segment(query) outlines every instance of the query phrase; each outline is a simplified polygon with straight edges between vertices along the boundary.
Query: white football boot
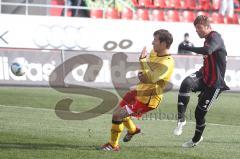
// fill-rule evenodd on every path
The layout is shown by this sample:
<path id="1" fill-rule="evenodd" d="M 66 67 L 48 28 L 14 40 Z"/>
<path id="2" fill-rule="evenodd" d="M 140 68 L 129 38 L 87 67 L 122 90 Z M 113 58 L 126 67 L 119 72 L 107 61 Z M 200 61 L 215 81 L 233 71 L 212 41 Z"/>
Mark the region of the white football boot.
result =
<path id="1" fill-rule="evenodd" d="M 203 139 L 202 135 L 200 139 L 198 142 L 193 142 L 192 139 L 182 144 L 182 147 L 185 148 L 191 148 L 197 146 Z"/>
<path id="2" fill-rule="evenodd" d="M 173 130 L 174 135 L 178 136 L 182 134 L 183 128 L 186 124 L 186 120 L 183 122 L 182 122 L 179 120 L 178 119 L 177 126 L 174 130 L 174 132 Z"/>

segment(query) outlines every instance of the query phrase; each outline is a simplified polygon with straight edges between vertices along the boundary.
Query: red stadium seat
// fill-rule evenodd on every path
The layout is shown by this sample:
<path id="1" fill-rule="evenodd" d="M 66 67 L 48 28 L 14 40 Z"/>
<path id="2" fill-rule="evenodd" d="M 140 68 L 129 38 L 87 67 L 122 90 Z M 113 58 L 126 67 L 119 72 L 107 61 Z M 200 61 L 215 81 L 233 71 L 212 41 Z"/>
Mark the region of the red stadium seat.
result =
<path id="1" fill-rule="evenodd" d="M 204 11 L 198 11 L 197 14 L 197 16 L 202 15 L 209 17 L 209 13 Z"/>
<path id="2" fill-rule="evenodd" d="M 166 6 L 166 0 L 154 0 L 154 6 L 158 8 L 166 8 L 167 4 Z"/>
<path id="3" fill-rule="evenodd" d="M 238 13 L 240 13 L 240 1 L 238 0 L 234 0 L 234 4 L 235 8 L 234 11 Z"/>
<path id="4" fill-rule="evenodd" d="M 183 10 L 182 18 L 183 16 L 182 22 L 193 22 L 195 19 L 195 13 L 193 11 L 189 11 L 185 10 L 184 12 Z"/>
<path id="5" fill-rule="evenodd" d="M 179 22 L 180 20 L 179 14 L 177 10 L 168 10 L 167 12 L 167 16 L 165 17 L 167 17 L 166 21 L 173 22 Z"/>
<path id="6" fill-rule="evenodd" d="M 239 24 L 238 15 L 239 14 L 234 14 L 233 17 L 227 17 L 227 21 L 226 19 L 227 24 Z"/>
<path id="7" fill-rule="evenodd" d="M 212 13 L 211 17 L 212 23 L 219 24 L 223 24 L 224 22 L 224 17 L 218 13 L 214 12 L 215 13 Z"/>
<path id="8" fill-rule="evenodd" d="M 212 0 L 212 9 L 215 10 L 219 10 L 220 6 L 220 0 Z"/>
<path id="9" fill-rule="evenodd" d="M 103 11 L 99 9 L 91 9 L 90 12 L 90 17 L 93 18 L 103 18 Z"/>
<path id="10" fill-rule="evenodd" d="M 132 0 L 133 5 L 137 7 L 138 5 L 138 0 Z"/>
<path id="11" fill-rule="evenodd" d="M 137 12 L 137 19 L 140 20 L 149 20 L 149 13 L 147 9 L 138 9 Z"/>
<path id="12" fill-rule="evenodd" d="M 121 13 L 121 19 L 133 19 L 133 11 L 130 9 L 125 7 L 125 9 L 124 7 Z"/>
<path id="13" fill-rule="evenodd" d="M 155 10 L 152 11 L 152 20 L 155 21 L 165 21 L 164 11 L 155 9 Z"/>
<path id="14" fill-rule="evenodd" d="M 183 7 L 187 9 L 196 9 L 197 8 L 196 5 L 196 0 L 184 0 L 184 2 Z"/>
<path id="15" fill-rule="evenodd" d="M 239 15 L 240 11 L 240 1 L 238 0 L 234 0 L 234 6 L 235 10 L 234 8 L 235 13 L 238 13 Z"/>
<path id="16" fill-rule="evenodd" d="M 211 8 L 211 0 L 199 0 L 199 9 L 206 10 L 210 10 Z"/>
<path id="17" fill-rule="evenodd" d="M 61 8 L 52 8 L 54 7 L 50 8 L 50 15 L 53 16 L 61 16 L 61 14 L 63 9 Z M 51 3 L 51 5 L 64 5 L 64 1 L 60 0 L 52 0 Z"/>
<path id="18" fill-rule="evenodd" d="M 138 2 L 139 6 L 151 8 L 149 7 L 153 7 L 152 0 L 139 0 Z"/>
<path id="19" fill-rule="evenodd" d="M 118 10 L 117 10 L 114 8 L 108 8 L 106 11 L 105 18 L 110 19 L 119 19 L 120 18 Z"/>
<path id="20" fill-rule="evenodd" d="M 240 13 L 240 8 L 235 8 L 237 9 L 234 9 L 235 12 Z"/>
<path id="21" fill-rule="evenodd" d="M 178 9 L 182 7 L 181 0 L 169 0 L 167 7 L 170 8 L 174 8 Z"/>

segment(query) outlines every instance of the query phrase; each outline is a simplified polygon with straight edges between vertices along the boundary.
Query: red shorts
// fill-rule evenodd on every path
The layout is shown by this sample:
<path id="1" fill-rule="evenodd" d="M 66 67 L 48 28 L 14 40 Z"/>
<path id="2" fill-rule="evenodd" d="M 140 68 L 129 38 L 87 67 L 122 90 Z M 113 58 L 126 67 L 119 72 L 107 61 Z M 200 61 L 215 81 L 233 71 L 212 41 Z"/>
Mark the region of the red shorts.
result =
<path id="1" fill-rule="evenodd" d="M 119 107 L 125 107 L 129 113 L 131 115 L 136 117 L 140 117 L 145 113 L 149 111 L 153 110 L 153 108 L 148 107 L 148 105 L 141 102 L 136 99 L 137 93 L 137 92 L 138 91 L 135 90 L 127 92 L 121 101 L 119 105 L 121 106 Z"/>

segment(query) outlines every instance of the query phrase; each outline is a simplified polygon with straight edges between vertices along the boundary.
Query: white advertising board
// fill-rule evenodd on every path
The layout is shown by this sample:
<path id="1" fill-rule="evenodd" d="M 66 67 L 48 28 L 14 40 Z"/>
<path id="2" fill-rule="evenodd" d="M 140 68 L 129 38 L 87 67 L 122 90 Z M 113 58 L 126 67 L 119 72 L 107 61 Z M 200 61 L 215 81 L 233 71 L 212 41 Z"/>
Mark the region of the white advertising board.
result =
<path id="1" fill-rule="evenodd" d="M 56 85 L 60 86 L 77 85 L 86 86 L 94 88 L 125 88 L 125 85 L 128 89 L 130 85 L 135 85 L 138 81 L 137 74 L 139 67 L 138 54 L 134 53 L 122 53 L 100 52 L 78 51 L 64 51 L 64 52 L 52 50 L 48 52 L 42 52 L 41 50 L 19 49 L 0 49 L 0 85 L 8 85 L 13 86 L 17 85 L 38 86 L 49 86 L 51 80 Z M 181 83 L 185 77 L 198 70 L 202 65 L 202 56 L 195 56 L 173 55 L 175 62 L 175 67 L 171 82 L 174 89 L 179 89 Z M 225 75 L 225 80 L 227 84 L 231 89 L 231 91 L 240 91 L 240 58 L 236 57 L 228 57 L 227 69 Z M 16 76 L 12 74 L 10 67 L 13 60 L 20 57 L 23 58 L 27 61 L 28 70 L 24 76 Z M 61 72 L 57 72 L 54 78 L 50 78 L 51 74 L 53 75 L 57 68 Z M 135 76 L 136 80 L 131 79 Z M 99 70 L 99 72 L 95 71 Z"/>

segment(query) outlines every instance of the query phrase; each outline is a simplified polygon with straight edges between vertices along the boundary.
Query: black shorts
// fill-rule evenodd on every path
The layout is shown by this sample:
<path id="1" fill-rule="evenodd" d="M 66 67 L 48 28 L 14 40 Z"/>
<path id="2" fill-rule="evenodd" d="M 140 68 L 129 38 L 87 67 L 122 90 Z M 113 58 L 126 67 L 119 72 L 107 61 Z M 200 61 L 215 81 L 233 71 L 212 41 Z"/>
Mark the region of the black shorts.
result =
<path id="1" fill-rule="evenodd" d="M 203 80 L 203 76 L 201 72 L 199 71 L 198 71 L 188 76 L 193 80 L 192 91 L 195 92 L 199 92 L 200 90 L 200 94 L 198 96 L 198 105 L 197 105 L 200 109 L 204 111 L 208 111 L 211 107 L 213 103 L 217 98 L 221 92 L 221 90 L 219 88 L 209 87 L 204 84 Z"/>

